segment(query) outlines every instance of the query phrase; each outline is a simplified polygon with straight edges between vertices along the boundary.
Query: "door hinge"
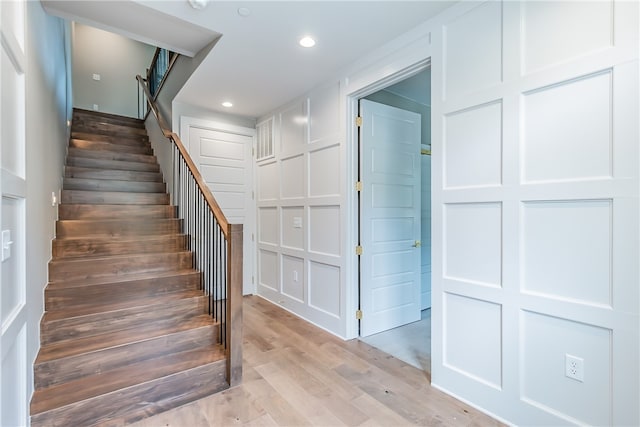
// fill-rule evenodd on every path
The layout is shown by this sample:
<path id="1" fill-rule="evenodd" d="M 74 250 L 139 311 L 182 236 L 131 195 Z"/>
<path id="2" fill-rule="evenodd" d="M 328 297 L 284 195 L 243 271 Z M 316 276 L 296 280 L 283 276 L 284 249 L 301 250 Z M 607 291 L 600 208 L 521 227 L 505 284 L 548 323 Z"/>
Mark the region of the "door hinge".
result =
<path id="1" fill-rule="evenodd" d="M 357 320 L 361 320 L 363 316 L 362 310 L 357 310 L 356 313 L 356 318 Z"/>
<path id="2" fill-rule="evenodd" d="M 357 181 L 355 184 L 355 190 L 359 192 L 362 191 L 363 185 L 361 181 Z"/>
<path id="3" fill-rule="evenodd" d="M 358 255 L 359 256 L 363 254 L 363 247 L 359 245 L 357 246 L 356 247 L 356 251 L 355 249 L 356 255 Z"/>
<path id="4" fill-rule="evenodd" d="M 363 121 L 361 116 L 357 116 L 355 122 L 357 127 L 361 127 L 363 122 Z"/>

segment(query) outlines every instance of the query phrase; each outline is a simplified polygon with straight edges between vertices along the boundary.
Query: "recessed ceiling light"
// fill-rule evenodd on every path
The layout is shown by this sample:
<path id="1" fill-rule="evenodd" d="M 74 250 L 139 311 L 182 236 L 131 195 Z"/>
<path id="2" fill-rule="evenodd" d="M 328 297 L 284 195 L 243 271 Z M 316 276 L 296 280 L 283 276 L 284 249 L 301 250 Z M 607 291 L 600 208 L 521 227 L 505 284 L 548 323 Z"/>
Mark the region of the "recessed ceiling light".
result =
<path id="1" fill-rule="evenodd" d="M 200 10 L 205 8 L 209 2 L 209 0 L 188 0 L 188 2 L 193 9 Z"/>
<path id="2" fill-rule="evenodd" d="M 227 108 L 229 108 L 233 106 L 232 102 L 226 101 L 222 103 L 222 107 L 223 106 Z"/>
<path id="3" fill-rule="evenodd" d="M 306 37 L 301 38 L 299 42 L 299 43 L 302 47 L 309 48 L 315 46 L 316 42 L 315 41 L 312 37 L 308 36 L 304 36 Z"/>
<path id="4" fill-rule="evenodd" d="M 251 15 L 251 11 L 249 8 L 245 7 L 239 7 L 237 11 L 238 15 L 242 17 L 247 17 Z"/>

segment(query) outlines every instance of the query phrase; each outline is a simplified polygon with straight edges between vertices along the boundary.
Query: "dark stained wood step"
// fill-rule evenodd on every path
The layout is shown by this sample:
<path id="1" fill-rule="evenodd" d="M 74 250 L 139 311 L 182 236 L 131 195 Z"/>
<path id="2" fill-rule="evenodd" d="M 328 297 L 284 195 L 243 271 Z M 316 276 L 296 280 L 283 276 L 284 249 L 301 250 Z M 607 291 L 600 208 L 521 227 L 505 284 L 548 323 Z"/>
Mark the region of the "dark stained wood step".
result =
<path id="1" fill-rule="evenodd" d="M 65 427 L 70 426 L 125 425 L 226 389 L 230 386 L 225 381 L 226 365 L 220 350 L 216 351 L 203 348 L 142 362 L 43 390 L 36 390 L 31 403 L 31 426 L 36 427 Z M 165 371 L 174 371 L 167 375 Z"/>
<path id="2" fill-rule="evenodd" d="M 68 190 L 100 191 L 119 192 L 152 193 L 166 193 L 166 186 L 163 182 L 159 182 L 115 180 L 80 178 L 64 178 L 63 189 Z"/>
<path id="3" fill-rule="evenodd" d="M 41 321 L 41 344 L 46 345 L 119 331 L 145 328 L 148 324 L 157 327 L 169 327 L 177 321 L 185 321 L 191 318 L 207 313 L 207 298 L 200 292 L 185 291 L 182 299 L 170 299 L 171 303 L 167 304 L 162 301 L 158 301 L 154 304 L 145 304 L 141 301 L 141 305 L 106 311 L 77 315 L 71 310 L 59 310 L 54 314 L 46 312 Z M 76 344 L 70 342 L 70 346 Z"/>
<path id="4" fill-rule="evenodd" d="M 171 205 L 113 205 L 103 204 L 99 205 L 87 204 L 59 204 L 59 220 L 66 220 L 115 219 L 122 218 L 126 219 L 141 218 L 176 218 L 177 208 Z"/>
<path id="5" fill-rule="evenodd" d="M 182 252 L 115 256 L 100 258 L 66 259 L 55 259 L 49 262 L 49 279 L 50 283 L 72 280 L 77 280 L 133 274 L 148 272 L 162 272 L 176 270 L 184 270 L 192 267 L 192 252 Z"/>
<path id="6" fill-rule="evenodd" d="M 184 321 L 175 321 L 172 326 L 148 324 L 145 328 L 120 331 L 77 339 L 70 345 L 66 341 L 42 346 L 34 364 L 34 382 L 36 388 L 43 388 L 66 382 L 167 354 L 191 350 L 205 346 L 216 345 L 218 327 L 208 315 L 203 314 Z"/>
<path id="7" fill-rule="evenodd" d="M 93 120 L 84 120 L 80 119 L 73 122 L 73 129 L 86 131 L 94 133 L 102 133 L 107 132 L 115 134 L 123 134 L 127 135 L 131 134 L 136 135 L 147 135 L 146 129 L 136 126 L 130 126 L 125 124 L 113 123 L 109 123 Z"/>
<path id="8" fill-rule="evenodd" d="M 131 219 L 118 219 L 114 220 L 110 219 L 88 220 L 60 220 L 56 222 L 56 238 L 61 239 L 93 236 L 96 237 L 116 237 L 129 238 L 137 236 L 177 234 L 181 232 L 182 226 L 182 220 L 178 219 L 150 219 L 146 218 L 138 219 L 135 218 Z"/>
<path id="9" fill-rule="evenodd" d="M 83 157 L 67 156 L 67 167 L 74 166 L 86 168 L 105 169 L 128 171 L 153 172 L 158 172 L 160 171 L 158 163 L 145 163 L 103 159 L 95 159 L 87 157 Z"/>
<path id="10" fill-rule="evenodd" d="M 82 157 L 94 159 L 109 160 L 114 160 L 128 162 L 149 163 L 154 164 L 158 163 L 156 157 L 152 155 L 126 153 L 107 151 L 100 151 L 69 147 L 68 152 L 68 156 L 75 157 Z"/>
<path id="11" fill-rule="evenodd" d="M 104 312 L 111 312 L 136 307 L 140 305 L 173 304 L 184 298 L 199 296 L 203 294 L 200 288 L 201 273 L 196 270 L 188 270 L 124 275 L 113 278 L 100 277 L 92 279 L 49 283 L 45 290 L 45 306 L 47 311 L 45 315 L 49 320 L 55 320 Z"/>
<path id="12" fill-rule="evenodd" d="M 125 153 L 149 155 L 153 155 L 153 151 L 150 144 L 130 145 L 125 145 L 115 144 L 107 142 L 75 139 L 71 139 L 69 145 L 71 147 L 80 149 L 102 151 L 109 151 L 121 153 Z"/>
<path id="13" fill-rule="evenodd" d="M 84 167 L 67 166 L 65 169 L 65 177 L 72 178 L 99 179 L 110 180 L 114 179 L 119 180 L 149 182 L 163 182 L 163 178 L 161 172 L 147 172 L 127 171 L 112 169 L 88 168 Z"/>
<path id="14" fill-rule="evenodd" d="M 144 120 L 134 117 L 120 115 L 77 108 L 74 108 L 73 115 L 74 120 L 78 119 L 81 120 L 88 120 L 93 122 L 120 123 L 129 126 L 140 127 L 144 128 Z"/>
<path id="15" fill-rule="evenodd" d="M 148 136 L 144 135 L 114 135 L 100 134 L 89 132 L 81 132 L 72 130 L 71 134 L 71 138 L 77 139 L 90 140 L 109 142 L 115 144 L 128 144 L 124 141 L 140 142 L 145 143 L 149 141 Z"/>
<path id="16" fill-rule="evenodd" d="M 57 239 L 53 239 L 53 247 L 52 254 L 54 258 L 69 258 L 103 256 L 142 253 L 174 252 L 187 250 L 187 246 L 189 237 L 183 234 L 173 234 L 169 235 L 155 235 L 140 237 L 133 239 L 129 237 L 95 237 L 97 236 Z"/>
<path id="17" fill-rule="evenodd" d="M 170 195 L 161 193 L 143 193 L 121 192 L 103 192 L 75 190 L 62 190 L 61 195 L 61 201 L 64 205 L 65 203 L 74 204 L 95 204 L 118 205 L 116 204 L 127 205 L 168 205 L 170 200 Z"/>

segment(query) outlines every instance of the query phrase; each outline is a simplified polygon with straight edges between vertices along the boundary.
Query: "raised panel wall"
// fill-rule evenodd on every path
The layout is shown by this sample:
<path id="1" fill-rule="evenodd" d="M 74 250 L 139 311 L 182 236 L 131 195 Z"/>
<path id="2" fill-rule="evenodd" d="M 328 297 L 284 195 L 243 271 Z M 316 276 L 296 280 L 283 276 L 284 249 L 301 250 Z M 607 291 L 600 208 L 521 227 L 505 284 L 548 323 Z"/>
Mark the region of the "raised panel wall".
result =
<path id="1" fill-rule="evenodd" d="M 582 2 L 491 2 L 457 5 L 433 33 L 433 175 L 433 277 L 432 384 L 515 425 L 640 425 L 640 293 L 638 261 L 640 257 L 640 172 L 639 133 L 638 2 Z M 584 359 L 584 381 L 565 376 L 566 355 Z"/>

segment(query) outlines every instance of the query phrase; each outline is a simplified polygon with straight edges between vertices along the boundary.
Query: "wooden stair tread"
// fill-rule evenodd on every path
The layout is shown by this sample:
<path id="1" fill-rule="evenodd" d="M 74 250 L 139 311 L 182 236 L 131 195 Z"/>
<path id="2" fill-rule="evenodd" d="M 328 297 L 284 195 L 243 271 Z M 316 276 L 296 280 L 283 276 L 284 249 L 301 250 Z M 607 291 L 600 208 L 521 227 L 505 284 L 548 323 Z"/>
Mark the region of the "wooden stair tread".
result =
<path id="1" fill-rule="evenodd" d="M 107 349 L 140 343 L 162 337 L 178 334 L 185 331 L 190 331 L 203 328 L 208 328 L 218 325 L 208 314 L 202 314 L 186 320 L 177 320 L 170 326 L 162 324 L 158 325 L 152 324 L 145 328 L 138 328 L 131 330 L 120 330 L 75 340 L 72 346 L 67 341 L 63 341 L 42 346 L 35 362 L 35 366 L 50 361 L 85 354 Z"/>
<path id="2" fill-rule="evenodd" d="M 129 219 L 104 219 L 58 220 L 56 223 L 56 239 L 61 239 L 92 236 L 103 237 L 130 237 L 153 234 L 158 235 L 165 235 L 180 234 L 182 226 L 182 220 L 174 218 L 133 218 Z"/>
<path id="3" fill-rule="evenodd" d="M 160 172 L 127 171 L 112 169 L 67 166 L 65 169 L 65 178 L 78 178 L 101 179 L 109 180 L 116 179 L 130 181 L 159 182 L 163 182 L 162 175 Z"/>
<path id="4" fill-rule="evenodd" d="M 77 204 L 99 204 L 146 205 L 150 204 L 154 205 L 165 204 L 169 204 L 170 198 L 168 194 L 164 193 L 144 193 L 128 192 L 106 191 L 70 190 L 62 190 L 62 203 Z"/>
<path id="5" fill-rule="evenodd" d="M 80 157 L 71 155 L 67 157 L 67 166 L 89 167 L 99 169 L 111 169 L 127 171 L 160 172 L 159 166 L 157 163 L 143 162 L 135 162 L 123 160 L 101 159 L 86 157 Z"/>
<path id="6" fill-rule="evenodd" d="M 200 366 L 222 361 L 226 358 L 224 351 L 219 344 L 194 350 L 161 356 L 116 369 L 35 391 L 31 403 L 31 414 L 38 414 L 54 408 L 63 406 L 102 395 L 138 384 L 143 383 Z"/>
<path id="7" fill-rule="evenodd" d="M 166 184 L 162 182 L 134 181 L 129 180 L 107 179 L 79 178 L 65 177 L 63 183 L 63 189 L 68 190 L 98 191 L 148 193 L 166 193 Z"/>
<path id="8" fill-rule="evenodd" d="M 108 120 L 114 120 L 121 121 L 135 125 L 140 125 L 144 128 L 144 120 L 134 117 L 120 115 L 111 113 L 101 112 L 74 107 L 73 112 L 74 119 L 76 116 L 82 117 L 86 117 L 90 119 L 95 121 Z"/>
<path id="9" fill-rule="evenodd" d="M 177 234 L 156 235 L 126 236 L 93 236 L 69 237 L 53 240 L 53 257 L 59 259 L 69 259 L 83 257 L 87 258 L 138 253 L 151 253 L 174 252 L 182 251 L 186 250 L 189 237 L 184 234 Z"/>
<path id="10" fill-rule="evenodd" d="M 176 207 L 167 204 L 155 205 L 117 205 L 103 204 L 99 205 L 91 204 L 76 204 L 67 203 L 59 205 L 59 220 L 66 220 L 114 219 L 119 218 L 176 218 Z"/>
<path id="11" fill-rule="evenodd" d="M 104 276 L 100 276 L 92 278 L 73 280 L 69 280 L 61 282 L 55 282 L 49 281 L 48 287 L 56 289 L 60 289 L 90 286 L 100 286 L 118 283 L 131 282 L 147 279 L 169 277 L 178 277 L 191 275 L 198 272 L 197 270 L 189 269 L 181 269 L 183 270 L 178 270 L 159 272 L 145 272 L 133 273 L 126 275 L 121 275 L 110 277 Z"/>
<path id="12" fill-rule="evenodd" d="M 101 151 L 123 153 L 136 154 L 151 155 L 153 154 L 153 150 L 150 144 L 146 142 L 145 143 L 129 144 L 118 144 L 107 141 L 93 140 L 86 140 L 71 138 L 69 146 L 71 147 L 79 149 Z"/>
<path id="13" fill-rule="evenodd" d="M 130 308 L 134 308 L 140 306 L 141 302 L 139 299 L 130 299 L 132 300 L 121 301 L 117 303 L 103 304 L 96 302 L 72 308 L 47 311 L 45 315 L 48 321 L 52 321 L 89 315 L 106 312 L 116 312 Z M 150 306 L 155 306 L 163 304 L 168 304 L 180 300 L 199 297 L 203 296 L 203 292 L 198 289 L 193 289 L 167 293 L 150 297 L 144 299 L 144 303 Z"/>
<path id="14" fill-rule="evenodd" d="M 157 160 L 155 156 L 151 154 L 143 154 L 127 153 L 111 151 L 100 151 L 89 149 L 69 147 L 68 152 L 68 156 L 73 157 L 80 157 L 104 160 L 110 160 L 131 162 L 138 163 L 150 163 L 155 164 Z"/>

